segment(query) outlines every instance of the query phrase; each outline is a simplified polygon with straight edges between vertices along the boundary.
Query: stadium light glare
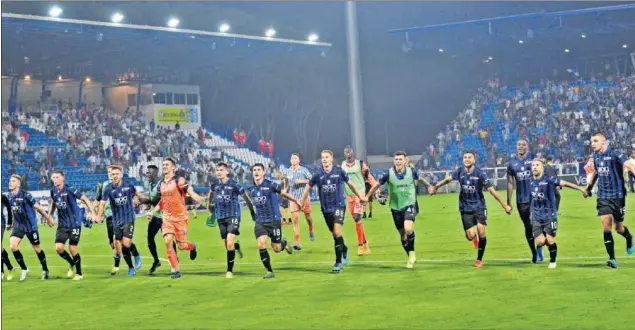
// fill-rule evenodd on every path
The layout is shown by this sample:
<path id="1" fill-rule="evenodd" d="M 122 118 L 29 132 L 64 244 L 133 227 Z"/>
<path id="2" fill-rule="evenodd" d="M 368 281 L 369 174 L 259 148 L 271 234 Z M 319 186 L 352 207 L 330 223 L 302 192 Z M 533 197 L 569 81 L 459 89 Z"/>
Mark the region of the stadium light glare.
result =
<path id="1" fill-rule="evenodd" d="M 111 16 L 111 21 L 114 23 L 119 23 L 123 21 L 124 17 L 123 13 L 117 12 Z"/>
<path id="2" fill-rule="evenodd" d="M 581 34 L 581 38 L 586 38 L 586 34 Z"/>
<path id="3" fill-rule="evenodd" d="M 519 44 L 523 44 L 525 42 L 522 40 L 518 40 L 518 41 Z"/>
<path id="4" fill-rule="evenodd" d="M 28 80 L 27 81 L 31 80 L 31 76 L 27 74 L 26 76 L 25 74 L 24 80 Z"/>
<path id="5" fill-rule="evenodd" d="M 624 49 L 628 48 L 628 45 L 627 44 L 623 44 L 622 47 L 622 48 L 626 48 Z"/>
<path id="6" fill-rule="evenodd" d="M 168 27 L 173 28 L 175 28 L 180 24 L 180 20 L 177 18 L 173 17 L 169 19 L 167 23 Z"/>
<path id="7" fill-rule="evenodd" d="M 308 35 L 307 40 L 311 42 L 316 42 L 319 38 L 318 34 L 312 33 Z"/>
<path id="8" fill-rule="evenodd" d="M 64 78 L 60 75 L 58 75 L 57 79 L 58 77 L 58 81 L 60 81 Z"/>
<path id="9" fill-rule="evenodd" d="M 565 49 L 564 51 L 565 53 L 569 53 L 571 51 L 569 49 Z"/>
<path id="10" fill-rule="evenodd" d="M 265 36 L 269 38 L 274 37 L 276 34 L 276 30 L 272 28 L 270 28 L 265 31 Z"/>
<path id="11" fill-rule="evenodd" d="M 445 51 L 441 48 L 437 50 L 439 51 L 438 52 L 442 53 Z"/>
<path id="12" fill-rule="evenodd" d="M 492 55 L 491 57 L 490 55 L 488 58 L 489 61 L 492 61 L 493 59 Z"/>
<path id="13" fill-rule="evenodd" d="M 230 25 L 226 23 L 222 23 L 219 27 L 219 31 L 222 33 L 225 33 L 229 31 L 230 29 Z"/>
<path id="14" fill-rule="evenodd" d="M 91 82 L 91 78 L 90 77 L 86 77 L 85 80 L 85 82 L 90 83 Z"/>
<path id="15" fill-rule="evenodd" d="M 62 14 L 63 10 L 59 7 L 58 6 L 54 6 L 50 8 L 48 14 L 52 17 L 58 17 Z"/>

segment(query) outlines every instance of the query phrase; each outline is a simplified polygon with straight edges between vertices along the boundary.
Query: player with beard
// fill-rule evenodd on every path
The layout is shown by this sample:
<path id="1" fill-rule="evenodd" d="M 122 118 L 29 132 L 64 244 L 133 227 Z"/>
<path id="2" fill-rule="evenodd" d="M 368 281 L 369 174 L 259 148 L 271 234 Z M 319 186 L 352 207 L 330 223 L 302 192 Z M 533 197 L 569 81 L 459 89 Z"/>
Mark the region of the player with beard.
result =
<path id="1" fill-rule="evenodd" d="M 609 259 L 605 264 L 612 269 L 618 267 L 615 257 L 612 229 L 614 223 L 615 231 L 626 239 L 626 249 L 628 254 L 632 254 L 635 250 L 633 243 L 633 238 L 629 230 L 624 224 L 626 208 L 626 189 L 624 180 L 623 169 L 625 168 L 635 175 L 635 166 L 631 163 L 627 162 L 627 157 L 621 152 L 610 147 L 607 142 L 606 136 L 601 132 L 597 132 L 591 136 L 591 147 L 594 152 L 593 158 L 594 158 L 593 172 L 590 173 L 590 180 L 587 187 L 587 192 L 591 192 L 596 182 L 598 186 L 597 197 L 597 209 L 603 228 L 604 243 Z"/>
<path id="2" fill-rule="evenodd" d="M 531 218 L 531 198 L 530 183 L 532 176 L 531 168 L 532 164 L 532 158 L 528 150 L 528 141 L 520 138 L 517 142 L 517 157 L 509 161 L 507 165 L 507 205 L 512 207 L 511 200 L 514 188 L 516 188 L 516 206 L 525 230 L 525 237 L 532 254 L 532 262 L 534 263 L 543 261 L 542 247 L 536 247 L 532 229 Z"/>
<path id="3" fill-rule="evenodd" d="M 487 218 L 487 207 L 483 193 L 484 187 L 498 201 L 507 214 L 511 213 L 512 207 L 504 203 L 502 199 L 487 176 L 485 172 L 475 165 L 476 159 L 475 151 L 465 151 L 463 157 L 463 166 L 457 169 L 449 176 L 437 183 L 432 189 L 431 193 L 435 193 L 438 189 L 454 180 L 459 181 L 461 188 L 459 198 L 459 207 L 466 237 L 470 242 L 478 236 L 478 255 L 475 263 L 475 267 L 482 267 L 482 261 L 487 242 L 486 234 Z"/>

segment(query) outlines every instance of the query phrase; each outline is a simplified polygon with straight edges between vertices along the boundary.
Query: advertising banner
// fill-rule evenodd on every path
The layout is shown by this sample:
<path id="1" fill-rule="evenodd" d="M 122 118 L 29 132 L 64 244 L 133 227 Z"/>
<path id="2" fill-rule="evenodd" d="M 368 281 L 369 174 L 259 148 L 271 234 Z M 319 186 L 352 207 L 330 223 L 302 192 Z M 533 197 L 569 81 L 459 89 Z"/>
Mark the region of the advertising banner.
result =
<path id="1" fill-rule="evenodd" d="M 198 113 L 198 109 L 195 107 L 190 108 L 184 107 L 157 107 L 155 111 L 157 115 L 157 122 L 162 123 L 199 123 Z"/>

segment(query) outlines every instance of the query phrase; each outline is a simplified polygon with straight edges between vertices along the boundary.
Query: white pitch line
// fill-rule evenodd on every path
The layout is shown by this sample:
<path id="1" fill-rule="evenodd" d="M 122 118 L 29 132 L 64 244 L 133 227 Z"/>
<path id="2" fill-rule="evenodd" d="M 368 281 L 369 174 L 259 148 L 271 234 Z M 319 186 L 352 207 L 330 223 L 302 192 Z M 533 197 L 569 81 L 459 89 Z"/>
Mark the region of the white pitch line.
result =
<path id="1" fill-rule="evenodd" d="M 274 263 L 278 265 L 315 265 L 332 264 L 334 261 L 280 261 Z M 464 262 L 473 261 L 474 259 L 463 258 L 465 259 L 418 259 L 417 262 L 430 263 L 441 263 Z M 350 262 L 352 265 L 359 264 L 401 263 L 406 262 L 405 257 L 404 260 L 359 260 Z M 562 257 L 557 259 L 558 261 L 585 260 L 598 260 L 605 259 L 608 257 L 592 256 L 578 256 L 576 257 Z M 530 258 L 495 258 L 493 259 L 485 259 L 486 262 L 490 261 L 499 262 L 508 262 L 525 261 L 530 262 Z M 199 266 L 217 266 L 226 265 L 226 262 L 216 262 L 212 263 L 186 263 L 179 265 L 188 267 Z M 261 265 L 261 263 L 255 262 L 236 262 L 241 265 Z M 83 255 L 86 257 L 113 257 L 110 255 Z M 61 268 L 68 268 L 68 266 L 50 266 L 48 267 Z M 92 265 L 90 266 L 110 267 L 113 265 Z M 160 258 L 161 261 L 166 261 L 168 260 Z M 152 259 L 149 257 L 141 257 L 147 259 Z"/>

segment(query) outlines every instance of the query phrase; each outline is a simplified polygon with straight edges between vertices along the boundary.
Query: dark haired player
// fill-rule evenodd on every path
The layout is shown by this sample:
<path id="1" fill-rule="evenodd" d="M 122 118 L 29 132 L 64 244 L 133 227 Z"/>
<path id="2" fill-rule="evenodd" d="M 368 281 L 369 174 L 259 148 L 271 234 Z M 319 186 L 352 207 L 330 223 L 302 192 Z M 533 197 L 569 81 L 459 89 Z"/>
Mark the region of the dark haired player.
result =
<path id="1" fill-rule="evenodd" d="M 9 212 L 13 214 L 13 228 L 10 240 L 10 247 L 17 262 L 21 269 L 21 274 L 20 281 L 24 281 L 29 271 L 25 263 L 24 258 L 19 248 L 21 242 L 24 237 L 27 237 L 41 264 L 43 270 L 41 280 L 49 280 L 49 273 L 45 253 L 40 247 L 40 239 L 38 231 L 38 223 L 35 211 L 39 212 L 46 220 L 50 227 L 54 227 L 54 222 L 47 214 L 45 209 L 37 203 L 30 193 L 21 189 L 22 183 L 22 178 L 17 175 L 12 175 L 9 181 L 9 188 L 8 199 L 10 204 L 10 208 Z"/>
<path id="2" fill-rule="evenodd" d="M 302 195 L 300 205 L 304 205 L 313 187 L 317 185 L 322 212 L 327 225 L 334 239 L 335 255 L 336 259 L 332 271 L 338 273 L 343 269 L 343 265 L 348 264 L 348 249 L 345 244 L 341 232 L 341 228 L 344 222 L 346 207 L 346 199 L 344 191 L 344 183 L 346 183 L 351 190 L 362 203 L 366 202 L 367 198 L 357 189 L 345 171 L 337 167 L 333 167 L 333 153 L 329 150 L 323 150 L 321 153 L 321 160 L 322 166 L 318 172 L 313 175 Z"/>
<path id="3" fill-rule="evenodd" d="M 415 237 L 414 224 L 418 209 L 416 189 L 415 182 L 419 182 L 426 186 L 431 194 L 434 192 L 431 185 L 423 178 L 418 176 L 417 172 L 410 165 L 405 152 L 401 151 L 397 151 L 394 155 L 394 167 L 390 168 L 387 174 L 382 176 L 377 184 L 372 187 L 368 193 L 370 197 L 381 185 L 387 185 L 390 198 L 390 208 L 395 226 L 400 236 L 402 245 L 408 257 L 406 268 L 412 269 L 416 263 L 415 246 Z"/>
<path id="4" fill-rule="evenodd" d="M 487 209 L 483 191 L 485 188 L 498 201 L 506 213 L 510 214 L 512 209 L 510 205 L 505 204 L 484 171 L 475 166 L 476 159 L 474 151 L 468 151 L 463 154 L 463 166 L 457 169 L 449 176 L 437 183 L 432 190 L 432 194 L 441 187 L 455 180 L 460 182 L 459 208 L 467 240 L 472 241 L 478 235 L 478 255 L 475 263 L 475 267 L 481 267 L 484 254 L 487 242 L 486 234 L 487 218 Z"/>
<path id="5" fill-rule="evenodd" d="M 13 217 L 10 203 L 6 195 L 2 193 L 1 197 L 2 203 L 1 215 L 2 213 L 1 231 L 1 235 L 2 241 L 3 243 L 4 233 L 7 227 L 11 227 L 13 223 Z M 13 276 L 12 271 L 13 267 L 10 261 L 7 252 L 2 245 L 1 254 L 2 252 L 1 258 L 2 266 L 1 264 L 2 275 L 2 279 L 4 279 L 4 270 L 5 264 L 7 267 L 7 280 L 12 280 Z M 4 215 L 6 211 L 6 216 Z"/>
<path id="6" fill-rule="evenodd" d="M 545 161 L 544 166 L 544 174 L 551 177 L 558 178 L 558 175 L 556 170 L 553 165 L 553 158 L 552 156 L 548 156 Z M 556 187 L 555 195 L 556 207 L 558 211 L 559 209 L 561 198 L 560 189 L 562 188 L 558 186 L 559 187 Z M 533 171 L 533 167 L 532 165 L 532 169 Z"/>
<path id="7" fill-rule="evenodd" d="M 254 186 L 249 193 L 249 198 L 253 206 L 252 215 L 255 221 L 255 225 L 254 230 L 258 245 L 261 262 L 268 271 L 263 279 L 269 279 L 275 277 L 271 266 L 271 260 L 266 245 L 269 238 L 271 239 L 271 246 L 274 252 L 278 253 L 285 249 L 290 254 L 294 253 L 292 247 L 288 245 L 287 240 L 282 238 L 282 232 L 280 220 L 279 206 L 277 194 L 284 198 L 299 205 L 299 201 L 294 198 L 286 192 L 282 190 L 281 185 L 265 178 L 265 167 L 262 163 L 257 163 L 252 166 L 252 172 L 254 180 Z"/>
<path id="8" fill-rule="evenodd" d="M 112 164 L 109 168 L 111 181 L 103 190 L 99 210 L 100 214 L 107 203 L 109 203 L 112 210 L 115 245 L 118 255 L 122 255 L 129 268 L 128 272 L 128 276 L 134 276 L 141 265 L 140 256 L 137 263 L 133 265 L 131 248 L 134 234 L 134 223 L 136 219 L 136 215 L 133 203 L 133 198 L 137 197 L 140 202 L 147 202 L 148 198 L 139 192 L 132 183 L 123 181 L 123 170 L 121 166 Z M 115 270 L 110 274 L 115 274 L 119 272 L 118 264 L 115 264 Z"/>
<path id="9" fill-rule="evenodd" d="M 208 204 L 213 204 L 213 208 L 220 232 L 227 254 L 227 269 L 226 278 L 233 278 L 233 269 L 237 251 L 241 259 L 243 254 L 240 248 L 240 244 L 235 240 L 240 233 L 241 211 L 240 207 L 239 196 L 243 197 L 250 210 L 254 209 L 248 196 L 243 187 L 228 177 L 229 173 L 229 168 L 226 163 L 221 162 L 216 165 L 215 172 L 218 182 L 211 187 L 208 199 Z"/>
<path id="10" fill-rule="evenodd" d="M 625 212 L 626 208 L 625 204 L 626 190 L 623 173 L 623 167 L 635 175 L 635 165 L 629 162 L 624 154 L 608 146 L 606 137 L 603 133 L 599 132 L 592 135 L 591 140 L 591 147 L 594 152 L 593 172 L 590 173 L 590 180 L 587 186 L 587 191 L 591 192 L 597 181 L 598 186 L 597 197 L 597 209 L 603 228 L 604 244 L 609 257 L 606 265 L 611 268 L 617 268 L 618 265 L 615 259 L 614 244 L 612 230 L 613 222 L 615 225 L 615 230 L 626 239 L 626 248 L 628 254 L 632 254 L 635 250 L 633 243 L 633 237 L 624 223 Z"/>
<path id="11" fill-rule="evenodd" d="M 555 241 L 558 225 L 558 212 L 556 194 L 559 187 L 566 187 L 578 190 L 587 198 L 587 191 L 582 187 L 561 180 L 556 177 L 547 175 L 543 161 L 535 158 L 532 162 L 532 178 L 530 182 L 531 200 L 531 215 L 533 235 L 538 246 L 543 246 L 547 244 L 550 256 L 550 262 L 548 268 L 552 269 L 556 268 L 557 246 Z"/>
<path id="12" fill-rule="evenodd" d="M 543 261 L 544 258 L 541 247 L 536 248 L 535 240 L 533 235 L 530 214 L 531 194 L 529 185 L 532 177 L 531 166 L 532 168 L 532 157 L 529 153 L 527 140 L 520 138 L 517 142 L 517 157 L 509 161 L 507 165 L 507 205 L 512 207 L 511 200 L 514 188 L 516 188 L 516 206 L 525 230 L 525 237 L 532 254 L 532 263 Z"/>
<path id="13" fill-rule="evenodd" d="M 77 248 L 80 240 L 83 217 L 79 207 L 77 204 L 78 199 L 82 201 L 89 211 L 88 218 L 95 222 L 99 220 L 89 199 L 78 190 L 65 183 L 65 176 L 63 172 L 59 170 L 52 171 L 53 186 L 50 191 L 52 202 L 49 209 L 48 217 L 52 218 L 53 212 L 57 209 L 58 221 L 58 227 L 55 238 L 56 250 L 60 257 L 67 261 L 70 267 L 66 277 L 72 278 L 77 281 L 83 279 L 81 264 L 81 258 Z M 68 240 L 69 246 L 70 254 L 63 249 Z M 72 271 L 74 266 L 76 272 Z"/>

